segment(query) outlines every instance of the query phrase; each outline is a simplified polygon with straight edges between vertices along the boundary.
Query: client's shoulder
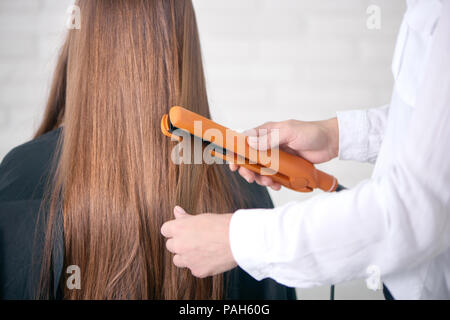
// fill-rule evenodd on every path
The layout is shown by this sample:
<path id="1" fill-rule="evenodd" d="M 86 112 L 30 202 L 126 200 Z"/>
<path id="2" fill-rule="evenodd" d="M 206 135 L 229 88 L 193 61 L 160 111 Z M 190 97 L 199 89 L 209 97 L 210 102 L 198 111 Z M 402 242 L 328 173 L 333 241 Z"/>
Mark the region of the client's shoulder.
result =
<path id="1" fill-rule="evenodd" d="M 61 133 L 62 129 L 58 129 L 47 133 L 37 138 L 12 149 L 5 157 L 0 165 L 0 200 L 10 200 L 8 201 L 28 199 L 35 196 L 39 197 L 41 192 L 33 193 L 40 190 L 44 184 L 50 168 L 58 139 Z"/>
<path id="2" fill-rule="evenodd" d="M 11 150 L 5 157 L 2 164 L 9 161 L 14 160 L 25 157 L 25 159 L 31 156 L 37 157 L 42 156 L 46 157 L 48 151 L 52 151 L 55 147 L 62 130 L 62 127 L 44 134 L 34 139 L 16 147 Z"/>

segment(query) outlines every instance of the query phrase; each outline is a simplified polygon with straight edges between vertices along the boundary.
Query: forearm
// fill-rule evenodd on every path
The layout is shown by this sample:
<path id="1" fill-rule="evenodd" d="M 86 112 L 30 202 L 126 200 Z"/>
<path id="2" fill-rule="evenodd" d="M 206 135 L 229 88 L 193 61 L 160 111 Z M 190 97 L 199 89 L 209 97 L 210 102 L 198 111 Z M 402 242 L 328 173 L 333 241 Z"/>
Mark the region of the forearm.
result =
<path id="1" fill-rule="evenodd" d="M 373 265 L 377 266 L 383 276 L 414 266 L 443 252 L 449 245 L 448 236 L 450 229 L 445 201 L 450 195 L 447 190 L 438 194 L 423 187 L 417 175 L 409 176 L 408 169 L 400 166 L 392 170 L 390 174 L 376 180 L 367 180 L 353 189 L 334 194 L 324 194 L 310 199 L 304 202 L 294 202 L 272 210 L 242 210 L 235 212 L 230 225 L 230 238 L 233 255 L 239 265 L 256 279 L 270 277 L 283 284 L 303 288 L 341 282 L 365 277 L 367 268 Z"/>

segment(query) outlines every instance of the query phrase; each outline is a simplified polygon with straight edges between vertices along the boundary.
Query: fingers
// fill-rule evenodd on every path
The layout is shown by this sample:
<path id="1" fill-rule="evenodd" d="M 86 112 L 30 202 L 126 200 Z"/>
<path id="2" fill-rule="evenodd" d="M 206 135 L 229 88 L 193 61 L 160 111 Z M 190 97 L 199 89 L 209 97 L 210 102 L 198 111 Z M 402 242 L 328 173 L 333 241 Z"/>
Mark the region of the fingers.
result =
<path id="1" fill-rule="evenodd" d="M 251 130 L 259 132 L 262 132 L 259 130 L 268 130 L 270 131 L 271 129 L 278 128 L 280 123 L 281 122 L 267 122 L 263 124 L 252 129 Z"/>
<path id="2" fill-rule="evenodd" d="M 166 241 L 166 247 L 168 251 L 172 253 L 176 253 L 178 252 L 175 244 L 175 240 L 171 238 Z"/>
<path id="3" fill-rule="evenodd" d="M 232 172 L 236 172 L 238 169 L 239 174 L 249 183 L 253 183 L 256 180 L 257 174 L 247 169 L 236 164 L 229 164 L 230 169 Z"/>
<path id="4" fill-rule="evenodd" d="M 183 258 L 179 253 L 180 253 L 182 249 L 177 241 L 178 240 L 172 239 L 174 238 L 169 238 L 166 242 L 166 247 L 168 251 L 174 254 L 173 261 L 174 265 L 180 268 L 184 268 L 187 266 L 186 265 Z M 167 223 L 163 225 L 162 232 L 165 237 L 166 235 L 167 234 L 171 234 L 171 223 Z M 184 210 L 179 207 L 177 208 L 181 209 L 184 213 L 184 215 L 188 215 L 184 211 Z M 181 212 L 177 214 L 183 214 Z"/>
<path id="5" fill-rule="evenodd" d="M 252 183 L 254 182 L 256 178 L 256 174 L 253 172 L 243 167 L 240 167 L 238 172 L 248 183 Z"/>
<path id="6" fill-rule="evenodd" d="M 250 146 L 251 147 L 258 150 L 265 151 L 271 149 L 276 148 L 284 144 L 288 141 L 288 135 L 281 136 L 281 129 L 272 129 L 271 131 L 263 133 L 262 135 L 254 136 L 248 136 L 247 141 Z"/>
<path id="7" fill-rule="evenodd" d="M 174 224 L 175 220 L 171 220 L 173 221 L 169 221 L 163 224 L 161 228 L 161 233 L 164 237 L 168 238 L 172 238 L 174 234 L 175 229 Z"/>
<path id="8" fill-rule="evenodd" d="M 252 148 L 263 151 L 281 146 L 288 143 L 292 139 L 292 135 L 290 121 L 286 121 L 282 122 L 270 122 L 251 130 L 246 131 L 248 137 L 247 140 L 248 143 Z"/>
<path id="9" fill-rule="evenodd" d="M 257 176 L 255 182 L 256 180 L 256 183 L 262 186 L 269 187 L 276 191 L 278 191 L 281 189 L 281 185 L 278 183 L 274 181 L 268 176 Z"/>
<path id="10" fill-rule="evenodd" d="M 270 188 L 274 190 L 275 191 L 280 191 L 282 187 L 282 185 L 278 183 L 272 183 L 274 184 L 270 185 Z"/>
<path id="11" fill-rule="evenodd" d="M 230 162 L 229 167 L 232 172 L 234 172 L 238 171 L 241 176 L 249 183 L 253 183 L 255 181 L 256 175 L 256 174 L 251 171 L 236 164 L 231 163 Z"/>
<path id="12" fill-rule="evenodd" d="M 174 265 L 179 268 L 186 268 L 186 265 L 182 256 L 180 255 L 174 255 L 173 260 Z"/>
<path id="13" fill-rule="evenodd" d="M 186 211 L 182 208 L 180 206 L 176 206 L 174 209 L 174 215 L 176 219 L 177 220 L 172 220 L 167 222 L 162 225 L 161 229 L 161 233 L 164 237 L 168 238 L 172 238 L 175 234 L 178 223 L 177 219 L 185 218 L 191 216 L 190 214 L 186 213 Z"/>
<path id="14" fill-rule="evenodd" d="M 174 209 L 174 214 L 176 219 L 182 218 L 185 217 L 190 216 L 184 209 L 179 206 L 176 206 Z"/>
<path id="15" fill-rule="evenodd" d="M 263 151 L 285 145 L 289 142 L 292 137 L 291 122 L 293 121 L 287 121 L 283 122 L 269 122 L 250 130 L 245 131 L 243 134 L 247 136 L 247 141 L 251 148 Z M 273 181 L 270 177 L 258 175 L 251 171 L 236 164 L 232 163 L 229 166 L 231 171 L 238 171 L 241 176 L 249 183 L 255 182 L 262 186 L 269 187 L 277 191 L 281 189 L 281 185 Z"/>
<path id="16" fill-rule="evenodd" d="M 252 183 L 255 182 L 260 185 L 262 186 L 269 187 L 276 191 L 278 191 L 281 189 L 281 185 L 268 176 L 264 176 L 256 174 L 253 172 L 243 167 L 239 167 L 239 173 L 248 183 Z"/>

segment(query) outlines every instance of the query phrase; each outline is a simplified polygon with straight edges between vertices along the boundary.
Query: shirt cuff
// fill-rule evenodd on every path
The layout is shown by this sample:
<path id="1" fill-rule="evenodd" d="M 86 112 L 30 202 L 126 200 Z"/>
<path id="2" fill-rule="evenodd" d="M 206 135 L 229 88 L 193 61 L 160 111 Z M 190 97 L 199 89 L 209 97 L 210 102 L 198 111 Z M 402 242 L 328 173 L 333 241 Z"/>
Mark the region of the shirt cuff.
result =
<path id="1" fill-rule="evenodd" d="M 344 160 L 353 160 L 363 162 L 368 161 L 369 137 L 369 120 L 367 114 L 367 110 L 350 110 L 352 111 L 337 112 L 337 116 L 339 129 L 339 159 Z"/>
<path id="2" fill-rule="evenodd" d="M 266 256 L 268 250 L 266 232 L 265 226 L 273 209 L 246 209 L 236 211 L 233 216 L 230 223 L 230 244 L 232 253 L 235 260 L 239 266 L 257 280 L 261 280 L 268 277 L 268 266 Z"/>

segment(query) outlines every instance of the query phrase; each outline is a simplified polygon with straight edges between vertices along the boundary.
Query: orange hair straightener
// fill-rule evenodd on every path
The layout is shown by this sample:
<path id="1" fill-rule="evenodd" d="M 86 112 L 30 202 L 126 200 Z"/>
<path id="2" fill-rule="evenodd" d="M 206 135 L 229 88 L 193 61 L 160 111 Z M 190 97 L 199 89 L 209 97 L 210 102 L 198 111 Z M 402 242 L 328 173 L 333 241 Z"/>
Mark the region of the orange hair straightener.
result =
<path id="1" fill-rule="evenodd" d="M 266 159 L 270 158 L 271 150 L 265 151 L 258 151 L 250 147 L 247 142 L 246 136 L 237 132 L 231 130 L 195 113 L 181 107 L 175 106 L 170 109 L 169 114 L 164 115 L 161 122 L 161 129 L 164 135 L 175 139 L 181 142 L 182 136 L 178 129 L 195 137 L 206 143 L 215 145 L 211 153 L 213 156 L 232 163 L 236 163 L 258 174 L 266 175 L 282 185 L 290 189 L 301 192 L 310 192 L 317 188 L 327 192 L 339 191 L 338 184 L 336 178 L 315 168 L 313 164 L 302 158 L 278 149 L 277 170 L 273 170 L 268 164 Z M 221 134 L 221 139 L 216 137 Z"/>

